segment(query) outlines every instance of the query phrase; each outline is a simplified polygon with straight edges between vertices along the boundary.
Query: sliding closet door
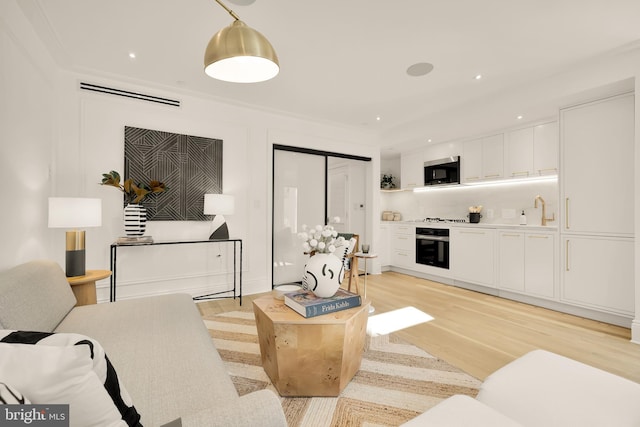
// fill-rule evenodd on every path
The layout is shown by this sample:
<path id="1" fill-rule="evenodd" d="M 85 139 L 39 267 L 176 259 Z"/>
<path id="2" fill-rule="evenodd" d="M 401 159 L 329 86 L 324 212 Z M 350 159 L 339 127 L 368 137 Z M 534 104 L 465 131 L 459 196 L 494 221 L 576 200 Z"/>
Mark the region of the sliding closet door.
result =
<path id="1" fill-rule="evenodd" d="M 304 254 L 302 248 L 302 241 L 297 237 L 297 233 L 302 231 L 302 225 L 306 223 L 310 227 L 325 224 L 326 160 L 324 156 L 276 149 L 274 151 L 273 196 L 273 284 L 276 285 L 301 281 L 304 266 L 309 256 Z"/>

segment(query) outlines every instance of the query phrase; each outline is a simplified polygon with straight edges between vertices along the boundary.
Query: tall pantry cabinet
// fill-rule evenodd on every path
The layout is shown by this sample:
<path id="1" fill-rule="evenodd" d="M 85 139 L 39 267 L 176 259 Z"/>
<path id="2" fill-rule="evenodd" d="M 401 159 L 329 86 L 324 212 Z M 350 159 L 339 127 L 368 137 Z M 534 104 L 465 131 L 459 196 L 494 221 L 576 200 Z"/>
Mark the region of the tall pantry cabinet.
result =
<path id="1" fill-rule="evenodd" d="M 561 172 L 561 224 L 562 284 L 561 299 L 569 303 L 625 317 L 633 317 L 634 312 L 634 94 L 624 94 L 560 110 Z"/>

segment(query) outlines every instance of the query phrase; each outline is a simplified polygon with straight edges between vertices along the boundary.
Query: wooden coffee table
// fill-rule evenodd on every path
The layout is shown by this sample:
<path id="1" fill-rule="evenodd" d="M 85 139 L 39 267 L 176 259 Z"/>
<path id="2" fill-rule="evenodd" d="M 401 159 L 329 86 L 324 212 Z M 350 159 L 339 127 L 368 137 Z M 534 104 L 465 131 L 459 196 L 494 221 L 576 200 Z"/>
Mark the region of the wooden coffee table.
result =
<path id="1" fill-rule="evenodd" d="M 365 302 L 359 307 L 310 318 L 305 318 L 286 306 L 283 301 L 275 299 L 271 296 L 263 296 L 253 301 L 263 367 L 281 396 L 338 396 L 360 368 L 365 341 L 369 302 Z"/>

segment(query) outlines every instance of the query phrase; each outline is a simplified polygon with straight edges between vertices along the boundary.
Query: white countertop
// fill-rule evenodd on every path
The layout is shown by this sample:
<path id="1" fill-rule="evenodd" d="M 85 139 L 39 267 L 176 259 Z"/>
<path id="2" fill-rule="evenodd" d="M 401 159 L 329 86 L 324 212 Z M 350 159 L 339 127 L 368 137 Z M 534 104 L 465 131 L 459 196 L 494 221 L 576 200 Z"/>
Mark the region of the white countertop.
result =
<path id="1" fill-rule="evenodd" d="M 515 224 L 485 223 L 481 221 L 480 223 L 473 223 L 465 222 L 461 223 L 453 222 L 428 222 L 415 220 L 417 221 L 381 221 L 381 224 L 404 224 L 415 225 L 416 227 L 429 228 L 478 228 L 501 229 L 510 229 L 522 231 L 545 231 L 554 232 L 558 231 L 558 225 L 550 225 L 544 226 L 536 224 L 521 225 Z"/>

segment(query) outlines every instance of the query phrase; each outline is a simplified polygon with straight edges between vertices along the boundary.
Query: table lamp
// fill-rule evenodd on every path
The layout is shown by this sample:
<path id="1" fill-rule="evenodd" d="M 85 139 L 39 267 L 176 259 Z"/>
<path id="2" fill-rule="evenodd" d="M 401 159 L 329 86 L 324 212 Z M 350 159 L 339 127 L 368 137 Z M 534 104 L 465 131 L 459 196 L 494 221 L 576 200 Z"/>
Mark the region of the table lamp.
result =
<path id="1" fill-rule="evenodd" d="M 224 240 L 229 239 L 229 234 L 227 225 L 223 215 L 234 213 L 234 197 L 230 195 L 218 194 L 204 194 L 204 206 L 203 213 L 206 215 L 214 215 L 211 226 L 211 230 L 212 232 L 209 238 L 211 240 Z"/>
<path id="2" fill-rule="evenodd" d="M 66 277 L 71 277 L 82 276 L 86 274 L 85 265 L 86 258 L 85 251 L 85 231 L 78 228 L 95 227 L 101 226 L 102 215 L 101 204 L 101 199 L 85 198 L 64 198 L 50 197 L 49 202 L 48 224 L 49 228 L 61 228 L 74 229 L 70 231 L 66 231 L 66 252 L 65 256 L 66 272 Z"/>

